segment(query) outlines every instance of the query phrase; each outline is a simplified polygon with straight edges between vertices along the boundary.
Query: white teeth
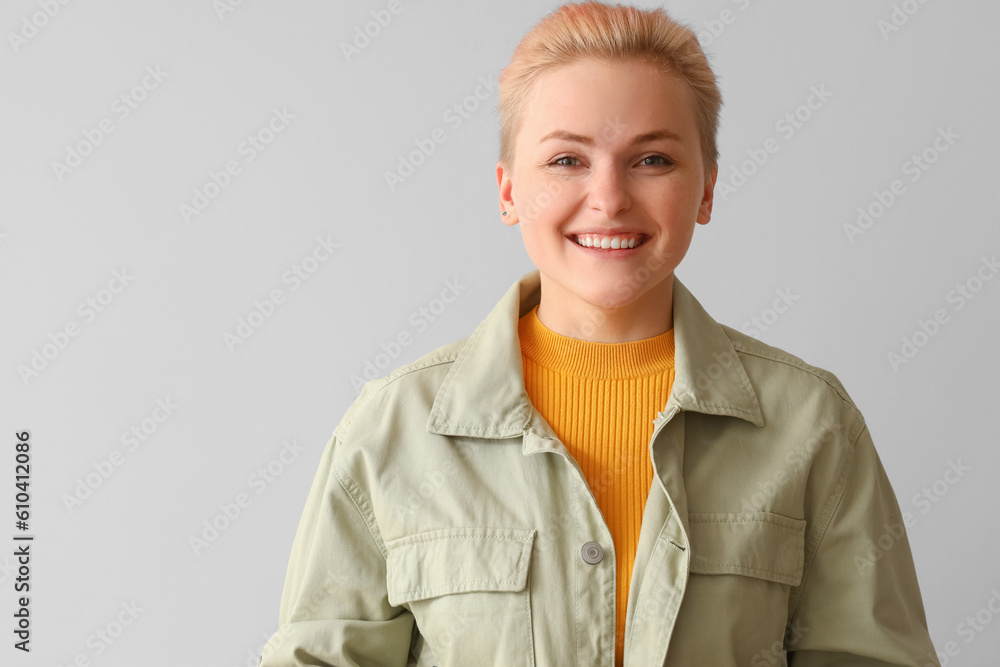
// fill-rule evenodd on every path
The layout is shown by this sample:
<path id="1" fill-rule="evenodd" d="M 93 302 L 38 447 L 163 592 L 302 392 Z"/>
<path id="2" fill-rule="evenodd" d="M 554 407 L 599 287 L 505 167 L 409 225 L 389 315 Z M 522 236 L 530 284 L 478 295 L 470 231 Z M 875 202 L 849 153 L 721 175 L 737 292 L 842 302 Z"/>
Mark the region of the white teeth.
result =
<path id="1" fill-rule="evenodd" d="M 585 247 L 591 247 L 603 249 L 622 249 L 635 248 L 639 243 L 638 237 L 624 237 L 616 236 L 610 237 L 606 236 L 586 235 L 584 236 L 577 236 L 575 239 L 578 244 Z"/>

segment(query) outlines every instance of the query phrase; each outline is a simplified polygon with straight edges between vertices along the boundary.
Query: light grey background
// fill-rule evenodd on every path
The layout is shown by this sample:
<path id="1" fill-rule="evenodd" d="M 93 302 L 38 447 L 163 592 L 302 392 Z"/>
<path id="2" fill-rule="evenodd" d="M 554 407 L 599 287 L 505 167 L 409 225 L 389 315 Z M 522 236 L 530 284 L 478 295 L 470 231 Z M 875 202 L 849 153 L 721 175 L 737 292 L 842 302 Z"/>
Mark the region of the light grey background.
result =
<path id="1" fill-rule="evenodd" d="M 512 282 L 531 269 L 517 229 L 500 223 L 494 172 L 498 149 L 495 91 L 477 101 L 477 87 L 496 78 L 522 34 L 557 2 L 400 1 L 399 12 L 349 60 L 343 49 L 389 2 L 103 1 L 11 0 L 0 9 L 0 188 L 0 309 L 4 319 L 0 369 L 0 542 L 0 610 L 4 665 L 68 665 L 81 655 L 98 665 L 254 666 L 258 649 L 273 631 L 291 542 L 322 448 L 356 392 L 350 377 L 363 375 L 366 363 L 395 367 L 471 332 Z M 780 148 L 734 194 L 718 195 L 712 224 L 700 229 L 678 275 L 716 319 L 741 329 L 756 317 L 767 323 L 758 336 L 838 375 L 865 415 L 903 510 L 914 516 L 909 532 L 932 635 L 939 650 L 954 641 L 953 665 L 992 665 L 1000 651 L 1000 621 L 987 607 L 1000 601 L 1000 541 L 996 519 L 999 279 L 976 284 L 977 272 L 1000 253 L 996 200 L 1000 5 L 986 1 L 768 2 L 761 0 L 677 1 L 666 8 L 702 32 L 725 97 L 720 185 L 771 137 Z M 32 654 L 12 650 L 14 432 L 32 432 Z M 223 337 L 277 288 L 285 299 L 251 336 L 231 350 Z M 447 138 L 393 191 L 384 177 L 438 127 Z M 180 211 L 232 159 L 241 170 L 202 212 L 186 221 Z M 251 502 L 197 555 L 189 541 L 242 493 Z M 860 236 L 844 231 L 897 178 L 906 189 Z M 285 273 L 312 256 L 319 237 L 339 245 L 297 289 Z M 69 174 L 55 167 L 104 120 L 114 127 Z M 78 506 L 64 502 L 116 451 L 121 464 Z M 240 144 L 266 127 L 278 109 L 285 125 L 251 162 Z M 137 618 L 109 645 L 96 633 L 114 630 L 124 605 L 137 605 Z M 895 369 L 888 358 L 917 333 L 917 355 Z M 906 162 L 927 150 L 936 161 L 915 182 Z M 452 304 L 436 308 L 447 280 L 465 287 Z M 144 423 L 149 434 L 132 452 L 121 436 Z M 813 111 L 800 110 L 815 87 L 833 94 Z M 38 374 L 21 377 L 36 352 L 53 356 Z M 947 320 L 925 339 L 916 332 L 941 309 Z M 808 119 L 790 136 L 780 119 L 797 111 Z M 960 308 L 951 290 L 966 284 L 980 290 Z M 785 313 L 769 312 L 780 290 L 793 298 Z M 934 139 L 950 128 L 954 139 L 935 156 Z M 989 622 L 970 634 L 962 624 L 978 614 Z M 144 99 L 124 117 L 122 95 Z M 157 400 L 176 405 L 160 424 Z M 86 299 L 106 302 L 91 320 Z M 58 333 L 75 322 L 79 335 L 63 340 Z M 391 348 L 400 333 L 411 334 L 410 346 Z M 132 276 L 122 290 L 113 272 Z M 466 119 L 448 110 L 466 104 Z M 419 310 L 436 309 L 432 323 Z"/>

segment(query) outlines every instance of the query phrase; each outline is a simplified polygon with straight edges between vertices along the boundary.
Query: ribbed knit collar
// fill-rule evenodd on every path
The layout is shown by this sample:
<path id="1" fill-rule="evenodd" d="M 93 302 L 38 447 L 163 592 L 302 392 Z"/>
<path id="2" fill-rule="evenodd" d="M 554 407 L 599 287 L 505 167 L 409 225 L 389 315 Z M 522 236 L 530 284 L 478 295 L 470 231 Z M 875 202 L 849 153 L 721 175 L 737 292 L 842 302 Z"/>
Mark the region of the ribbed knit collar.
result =
<path id="1" fill-rule="evenodd" d="M 549 329 L 537 317 L 537 305 L 518 320 L 518 331 L 522 353 L 541 366 L 555 372 L 590 378 L 614 379 L 647 376 L 661 373 L 674 367 L 674 329 L 651 338 L 621 343 L 605 343 L 586 341 L 564 336 Z"/>

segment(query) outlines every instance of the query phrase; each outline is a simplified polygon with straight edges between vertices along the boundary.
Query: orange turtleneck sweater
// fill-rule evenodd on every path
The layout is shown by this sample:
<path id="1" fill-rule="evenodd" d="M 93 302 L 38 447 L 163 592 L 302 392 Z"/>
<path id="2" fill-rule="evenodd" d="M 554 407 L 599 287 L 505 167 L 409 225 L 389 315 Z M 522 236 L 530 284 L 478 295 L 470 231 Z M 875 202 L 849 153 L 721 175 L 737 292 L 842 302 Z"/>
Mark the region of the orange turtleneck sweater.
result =
<path id="1" fill-rule="evenodd" d="M 579 464 L 611 533 L 616 559 L 616 665 L 623 663 L 625 609 L 645 503 L 653 478 L 649 449 L 654 417 L 666 406 L 674 378 L 674 346 L 673 329 L 655 337 L 626 343 L 596 343 L 563 336 L 545 327 L 537 317 L 537 306 L 519 319 L 518 327 L 526 390 L 532 403 Z"/>

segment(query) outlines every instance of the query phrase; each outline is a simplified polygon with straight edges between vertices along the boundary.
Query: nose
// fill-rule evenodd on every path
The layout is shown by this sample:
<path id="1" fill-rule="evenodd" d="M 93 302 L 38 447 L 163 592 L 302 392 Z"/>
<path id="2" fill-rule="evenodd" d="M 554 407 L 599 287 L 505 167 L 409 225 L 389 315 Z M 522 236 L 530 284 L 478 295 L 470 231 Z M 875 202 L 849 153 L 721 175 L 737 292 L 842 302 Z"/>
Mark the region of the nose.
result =
<path id="1" fill-rule="evenodd" d="M 624 169 L 615 164 L 605 164 L 594 167 L 591 174 L 589 198 L 592 208 L 599 211 L 609 218 L 613 218 L 630 207 L 631 202 L 627 177 Z"/>

